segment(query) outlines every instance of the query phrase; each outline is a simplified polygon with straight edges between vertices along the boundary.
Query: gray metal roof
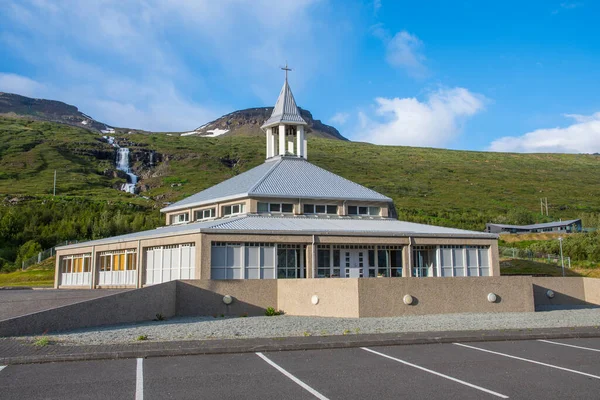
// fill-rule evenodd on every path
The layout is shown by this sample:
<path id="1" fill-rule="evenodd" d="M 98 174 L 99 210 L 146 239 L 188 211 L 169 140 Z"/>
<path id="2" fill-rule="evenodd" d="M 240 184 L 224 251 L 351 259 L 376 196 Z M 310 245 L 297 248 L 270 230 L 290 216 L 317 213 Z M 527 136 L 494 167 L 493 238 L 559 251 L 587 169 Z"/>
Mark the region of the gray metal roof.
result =
<path id="1" fill-rule="evenodd" d="M 172 225 L 151 230 L 59 247 L 58 249 L 68 249 L 96 245 L 117 243 L 145 239 L 149 239 L 198 233 L 257 234 L 321 235 L 375 236 L 386 237 L 441 237 L 495 239 L 499 236 L 494 234 L 399 221 L 394 219 L 378 218 L 340 217 L 336 216 L 326 217 L 300 216 L 276 216 L 251 214 L 202 222 L 197 222 L 179 225 Z"/>
<path id="2" fill-rule="evenodd" d="M 286 78 L 270 118 L 260 127 L 263 129 L 284 123 L 307 125 L 305 121 L 301 116 L 296 104 L 295 100 Z"/>
<path id="3" fill-rule="evenodd" d="M 567 226 L 577 222 L 581 222 L 581 219 L 574 219 L 576 220 L 554 221 L 556 222 L 543 223 L 527 225 L 514 225 L 502 224 L 488 223 L 487 226 L 494 226 L 502 228 L 509 228 L 529 230 L 536 229 L 548 228 L 557 227 Z"/>
<path id="4" fill-rule="evenodd" d="M 280 198 L 367 201 L 392 202 L 390 198 L 363 186 L 339 176 L 315 165 L 302 158 L 296 157 L 279 156 L 269 159 L 263 164 L 214 186 L 162 209 L 163 213 L 224 200 L 251 196 Z"/>

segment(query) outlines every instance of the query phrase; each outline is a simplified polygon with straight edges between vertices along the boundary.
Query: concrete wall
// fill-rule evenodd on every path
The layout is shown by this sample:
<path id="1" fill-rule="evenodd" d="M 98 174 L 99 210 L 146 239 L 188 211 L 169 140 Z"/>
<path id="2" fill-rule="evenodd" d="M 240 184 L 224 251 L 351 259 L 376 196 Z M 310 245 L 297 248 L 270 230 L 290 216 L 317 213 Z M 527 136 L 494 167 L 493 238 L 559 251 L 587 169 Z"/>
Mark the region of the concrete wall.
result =
<path id="1" fill-rule="evenodd" d="M 278 280 L 278 307 L 287 314 L 292 315 L 307 315 L 329 317 L 359 317 L 358 279 L 343 278 L 345 279 L 319 279 L 297 280 Z M 319 301 L 315 306 L 311 301 L 314 295 L 318 296 Z"/>
<path id="2" fill-rule="evenodd" d="M 277 280 L 189 280 L 187 281 L 177 281 L 176 308 L 176 314 L 180 316 L 204 315 L 249 316 L 264 315 L 266 308 L 271 307 L 277 309 Z M 231 295 L 235 300 L 229 305 L 225 305 L 222 300 L 224 295 Z"/>
<path id="3" fill-rule="evenodd" d="M 586 305 L 586 291 L 584 285 L 584 278 L 578 277 L 533 277 L 532 280 L 534 297 L 536 306 L 559 305 Z M 546 294 L 548 290 L 554 291 L 554 298 L 548 298 Z"/>
<path id="4" fill-rule="evenodd" d="M 81 328 L 152 320 L 158 312 L 166 318 L 174 316 L 176 311 L 175 287 L 178 282 L 174 281 L 141 289 L 128 291 L 81 302 L 52 309 L 29 314 L 6 320 L 0 322 L 0 336 L 11 336 L 63 331 Z"/>
<path id="5" fill-rule="evenodd" d="M 583 278 L 584 284 L 585 295 L 585 299 L 588 304 L 600 305 L 600 279 L 590 278 Z"/>
<path id="6" fill-rule="evenodd" d="M 381 317 L 411 315 L 476 312 L 527 312 L 534 311 L 534 306 L 530 277 L 460 277 L 455 278 L 429 278 L 407 279 L 389 278 L 363 279 L 358 282 L 359 296 L 359 311 L 360 317 Z M 414 301 L 412 305 L 405 305 L 402 298 L 407 294 L 411 295 Z M 495 303 L 489 303 L 486 296 L 490 293 L 496 294 L 498 299 Z"/>

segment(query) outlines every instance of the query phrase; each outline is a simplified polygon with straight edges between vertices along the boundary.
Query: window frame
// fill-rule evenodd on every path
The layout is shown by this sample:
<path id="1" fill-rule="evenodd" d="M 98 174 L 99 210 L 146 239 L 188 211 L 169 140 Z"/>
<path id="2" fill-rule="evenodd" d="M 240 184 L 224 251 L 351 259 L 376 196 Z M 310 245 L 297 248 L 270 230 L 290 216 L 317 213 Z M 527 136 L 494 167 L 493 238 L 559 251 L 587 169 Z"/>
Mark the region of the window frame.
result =
<path id="1" fill-rule="evenodd" d="M 216 207 L 209 207 L 211 208 L 207 208 L 196 210 L 194 212 L 195 221 L 200 221 L 212 219 L 216 218 Z M 209 216 L 205 216 L 205 215 L 207 211 L 209 212 Z"/>
<path id="2" fill-rule="evenodd" d="M 223 217 L 229 217 L 244 214 L 245 207 L 245 203 L 237 203 L 233 204 L 225 205 L 221 206 L 221 213 Z M 234 207 L 238 207 L 238 211 L 234 213 Z M 231 211 L 228 213 L 226 213 L 226 209 L 228 209 Z"/>
<path id="3" fill-rule="evenodd" d="M 303 214 L 316 215 L 338 215 L 338 205 L 329 203 L 304 203 L 302 208 Z M 335 207 L 335 213 L 329 213 L 331 207 Z M 321 212 L 317 211 L 317 207 L 323 207 Z M 307 212 L 307 207 L 312 208 L 312 212 Z"/>

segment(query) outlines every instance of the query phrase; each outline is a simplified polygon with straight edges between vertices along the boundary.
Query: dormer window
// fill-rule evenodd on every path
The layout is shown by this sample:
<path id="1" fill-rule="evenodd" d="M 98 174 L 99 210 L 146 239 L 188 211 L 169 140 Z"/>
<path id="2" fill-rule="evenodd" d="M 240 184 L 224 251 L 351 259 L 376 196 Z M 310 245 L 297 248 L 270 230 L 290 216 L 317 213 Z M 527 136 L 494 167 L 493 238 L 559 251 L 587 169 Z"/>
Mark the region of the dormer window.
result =
<path id="1" fill-rule="evenodd" d="M 212 207 L 214 208 L 211 208 L 200 210 L 195 211 L 195 220 L 198 220 L 196 221 L 211 219 L 216 217 L 216 208 Z"/>
<path id="2" fill-rule="evenodd" d="M 337 214 L 337 206 L 335 205 L 319 204 L 304 204 L 303 209 L 304 214 L 333 214 L 333 215 Z"/>
<path id="3" fill-rule="evenodd" d="M 225 216 L 231 216 L 240 214 L 244 213 L 244 203 L 239 203 L 241 204 L 237 204 L 225 206 L 222 207 L 222 215 Z"/>
<path id="4" fill-rule="evenodd" d="M 293 204 L 289 203 L 272 203 L 258 202 L 257 209 L 258 213 L 293 213 L 294 208 Z"/>
<path id="5" fill-rule="evenodd" d="M 187 213 L 183 213 L 174 215 L 171 216 L 171 224 L 180 224 L 184 223 L 189 222 L 189 213 L 185 212 Z"/>
<path id="6" fill-rule="evenodd" d="M 370 216 L 379 216 L 381 211 L 380 207 L 355 206 L 354 206 L 348 206 L 348 215 Z"/>

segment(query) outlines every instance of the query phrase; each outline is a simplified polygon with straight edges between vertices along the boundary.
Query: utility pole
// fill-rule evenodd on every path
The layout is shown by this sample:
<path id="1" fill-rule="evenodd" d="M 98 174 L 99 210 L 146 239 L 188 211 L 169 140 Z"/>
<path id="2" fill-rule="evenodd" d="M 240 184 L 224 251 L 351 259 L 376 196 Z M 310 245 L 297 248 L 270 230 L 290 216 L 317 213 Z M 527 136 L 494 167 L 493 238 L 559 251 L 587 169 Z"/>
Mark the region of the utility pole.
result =
<path id="1" fill-rule="evenodd" d="M 565 276 L 565 270 L 563 254 L 562 243 L 563 239 L 564 238 L 560 237 L 557 239 L 559 240 L 560 248 L 561 261 L 562 269 L 562 274 L 564 278 Z"/>
<path id="2" fill-rule="evenodd" d="M 55 197 L 56 193 L 56 184 L 57 176 L 57 172 L 55 169 L 54 174 L 54 178 L 53 193 L 53 197 Z"/>
<path id="3" fill-rule="evenodd" d="M 544 211 L 543 198 L 540 198 L 540 199 L 541 215 L 543 216 L 544 215 Z"/>
<path id="4" fill-rule="evenodd" d="M 548 200 L 546 196 L 545 201 L 545 206 L 546 212 L 546 216 L 548 216 L 548 204 L 547 200 Z"/>

